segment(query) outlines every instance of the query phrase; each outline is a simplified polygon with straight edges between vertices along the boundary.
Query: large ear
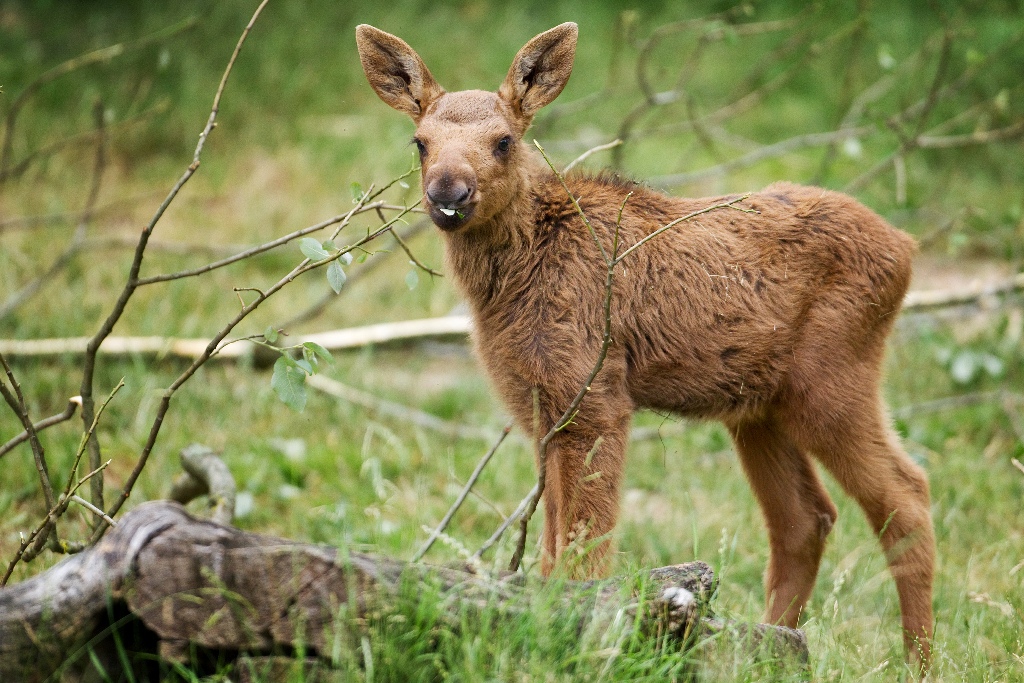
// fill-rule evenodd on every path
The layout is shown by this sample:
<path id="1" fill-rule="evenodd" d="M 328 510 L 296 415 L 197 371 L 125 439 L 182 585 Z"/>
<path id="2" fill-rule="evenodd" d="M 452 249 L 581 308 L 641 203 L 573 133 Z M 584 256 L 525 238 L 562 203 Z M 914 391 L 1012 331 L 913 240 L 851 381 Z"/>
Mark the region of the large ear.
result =
<path id="1" fill-rule="evenodd" d="M 409 45 L 399 38 L 364 23 L 356 27 L 356 41 L 361 63 L 369 83 L 383 101 L 396 110 L 406 113 L 417 123 L 429 105 L 446 92 L 436 82 L 420 57 Z"/>
<path id="2" fill-rule="evenodd" d="M 567 22 L 538 35 L 529 41 L 517 54 L 504 81 L 499 90 L 499 95 L 512 105 L 513 109 L 526 118 L 530 118 L 542 107 L 554 100 L 562 91 L 568 80 L 572 69 L 579 27 L 575 23 Z"/>

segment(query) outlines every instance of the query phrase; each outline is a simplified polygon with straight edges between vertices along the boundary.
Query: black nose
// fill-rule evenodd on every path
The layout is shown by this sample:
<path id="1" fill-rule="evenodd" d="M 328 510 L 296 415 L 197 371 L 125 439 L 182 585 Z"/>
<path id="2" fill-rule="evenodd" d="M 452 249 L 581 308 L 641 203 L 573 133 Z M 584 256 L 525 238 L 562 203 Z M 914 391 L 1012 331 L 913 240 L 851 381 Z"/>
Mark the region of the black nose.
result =
<path id="1" fill-rule="evenodd" d="M 428 198 L 433 204 L 450 208 L 457 208 L 467 205 L 474 189 L 464 181 L 443 176 L 428 186 L 426 193 Z"/>

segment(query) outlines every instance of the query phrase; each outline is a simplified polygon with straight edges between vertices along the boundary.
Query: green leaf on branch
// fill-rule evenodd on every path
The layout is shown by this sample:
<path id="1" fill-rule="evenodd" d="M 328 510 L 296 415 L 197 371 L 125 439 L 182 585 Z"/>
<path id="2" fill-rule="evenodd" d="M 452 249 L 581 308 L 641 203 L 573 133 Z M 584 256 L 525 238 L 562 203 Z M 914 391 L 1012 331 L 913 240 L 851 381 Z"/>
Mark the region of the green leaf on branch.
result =
<path id="1" fill-rule="evenodd" d="M 327 258 L 330 254 L 324 249 L 318 241 L 312 238 L 307 237 L 299 240 L 299 247 L 304 256 L 310 260 L 317 261 Z"/>
<path id="2" fill-rule="evenodd" d="M 263 336 L 266 342 L 270 344 L 275 344 L 279 338 L 279 334 L 277 330 L 271 326 L 268 326 L 264 332 Z"/>
<path id="3" fill-rule="evenodd" d="M 337 259 L 328 265 L 326 275 L 329 285 L 336 294 L 339 294 L 347 278 L 342 266 Z"/>
<path id="4" fill-rule="evenodd" d="M 351 189 L 353 201 L 359 201 L 363 197 L 364 193 L 362 186 L 357 182 L 353 182 L 351 185 Z"/>
<path id="5" fill-rule="evenodd" d="M 351 252 L 344 252 L 340 257 L 340 259 L 344 265 L 349 265 L 352 263 L 353 259 Z"/>
<path id="6" fill-rule="evenodd" d="M 307 396 L 305 383 L 307 374 L 298 364 L 298 362 L 283 354 L 275 363 L 271 383 L 273 389 L 283 403 L 294 410 L 301 412 L 306 404 Z"/>
<path id="7" fill-rule="evenodd" d="M 311 352 L 317 357 L 328 363 L 333 363 L 333 357 L 330 352 L 323 346 L 311 341 L 307 341 L 302 343 L 304 350 L 308 350 Z"/>
<path id="8" fill-rule="evenodd" d="M 414 268 L 408 272 L 405 278 L 405 282 L 409 290 L 414 290 L 419 282 L 419 276 L 417 270 Z"/>

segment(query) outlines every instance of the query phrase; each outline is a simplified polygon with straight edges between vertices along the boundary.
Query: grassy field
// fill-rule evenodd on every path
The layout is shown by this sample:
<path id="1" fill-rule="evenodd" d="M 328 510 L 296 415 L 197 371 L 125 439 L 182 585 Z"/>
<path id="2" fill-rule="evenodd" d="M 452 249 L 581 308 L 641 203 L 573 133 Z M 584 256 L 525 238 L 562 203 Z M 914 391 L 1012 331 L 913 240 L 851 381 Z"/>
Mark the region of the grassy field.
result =
<path id="1" fill-rule="evenodd" d="M 727 5 L 654 3 L 624 13 L 613 3 L 490 3 L 471 0 L 463 3 L 270 3 L 240 57 L 200 170 L 158 226 L 143 275 L 189 268 L 344 212 L 352 206 L 352 183 L 380 185 L 412 165 L 411 124 L 377 100 L 360 71 L 352 34 L 356 23 L 371 23 L 408 40 L 448 89 L 497 87 L 517 49 L 531 36 L 564 20 L 580 22 L 581 40 L 571 84 L 531 131 L 562 164 L 616 136 L 641 95 L 633 71 L 642 53 L 655 91 L 681 90 L 686 96 L 641 114 L 617 161 L 622 172 L 691 195 L 755 189 L 780 178 L 842 189 L 897 150 L 900 160 L 854 188 L 855 196 L 923 241 L 915 288 L 953 289 L 1020 271 L 1024 255 L 1024 174 L 1019 137 L 953 147 L 903 148 L 907 135 L 955 136 L 1011 127 L 1024 116 L 1020 3 L 937 4 L 929 13 L 888 6 L 800 9 L 799 3 L 756 3 L 715 23 L 694 24 L 644 51 L 642 42 L 661 26 L 727 9 Z M 89 246 L 0 324 L 0 337 L 23 339 L 92 335 L 123 285 L 131 256 L 111 239 L 136 235 L 189 162 L 220 75 L 253 3 L 8 3 L 0 3 L 0 113 L 41 73 L 81 53 L 194 23 L 43 85 L 20 112 L 11 150 L 16 161 L 56 140 L 92 130 L 98 101 L 110 136 L 97 216 L 87 228 Z M 892 340 L 885 393 L 909 452 L 929 472 L 938 547 L 935 678 L 950 681 L 1024 681 L 1024 474 L 1011 463 L 1024 458 L 1024 304 L 1019 295 L 985 305 L 902 317 Z M 166 496 L 181 447 L 197 441 L 221 450 L 242 491 L 239 527 L 400 557 L 411 557 L 489 446 L 487 440 L 456 439 L 313 392 L 301 414 L 284 406 L 271 389 L 269 367 L 213 361 L 176 395 L 153 455 L 129 503 Z M 713 607 L 724 616 L 756 621 L 761 615 L 767 544 L 760 516 L 723 428 L 644 413 L 635 422 L 663 434 L 632 445 L 615 564 L 621 573 L 696 559 L 710 562 L 724 583 Z M 438 639 L 425 598 L 402 625 L 376 625 L 363 650 L 337 656 L 340 669 L 368 680 L 367 655 L 377 680 L 661 680 L 685 673 L 686 655 L 639 643 L 617 648 L 562 632 L 543 610 L 521 621 Z M 904 673 L 896 594 L 879 547 L 857 507 L 828 481 L 840 512 L 805 619 L 814 681 L 890 681 Z M 460 424 L 500 431 L 506 415 L 462 342 L 340 352 L 325 373 L 341 382 Z M 16 217 L 81 211 L 88 193 L 95 139 L 88 135 L 0 183 L 0 303 L 46 269 L 74 238 L 74 218 L 30 226 L 3 223 Z M 293 244 L 206 275 L 140 289 L 114 334 L 210 337 L 240 308 L 234 287 L 266 287 L 302 260 Z M 321 316 L 288 330 L 296 333 L 447 314 L 460 303 L 449 282 L 420 273 L 410 289 L 408 259 L 386 238 L 350 275 L 380 260 L 371 273 L 346 287 Z M 109 489 L 117 490 L 133 467 L 164 388 L 186 367 L 180 360 L 140 358 L 101 361 L 95 379 L 97 396 L 125 381 L 99 427 Z M 479 547 L 535 482 L 531 450 L 520 434 L 501 448 L 429 561 L 447 562 Z M 21 445 L 0 460 L 0 558 L 7 561 L 45 512 L 30 448 Z M 805 146 L 690 182 L 656 180 L 726 162 L 796 136 L 836 130 L 859 95 L 889 74 L 893 87 L 864 107 L 863 132 L 838 144 Z M 82 381 L 76 357 L 11 360 L 35 420 L 60 411 Z M 321 273 L 295 281 L 238 327 L 232 336 L 256 335 L 319 300 L 329 289 Z M 82 432 L 75 421 L 42 433 L 52 472 L 62 485 Z M 782 674 L 764 663 L 724 657 L 709 680 L 773 680 Z M 421 262 L 441 268 L 441 246 L 429 228 L 410 243 Z M 718 121 L 703 119 L 750 92 L 761 93 L 756 105 Z M 74 507 L 61 531 L 73 540 L 85 533 L 87 513 Z M 13 574 L 20 581 L 61 559 L 46 553 Z M 730 25 L 788 19 L 790 23 L 750 36 Z M 18 432 L 18 422 L 5 406 L 0 412 L 0 443 Z M 366 215 L 342 236 L 352 241 L 380 223 Z M 924 120 L 896 116 L 919 101 L 932 103 Z M 419 185 L 389 191 L 394 203 L 416 201 Z M 491 557 L 501 567 L 510 555 L 508 539 Z M 972 76 L 947 96 L 942 87 L 966 73 Z M 587 162 L 595 170 L 613 159 L 604 152 Z"/>

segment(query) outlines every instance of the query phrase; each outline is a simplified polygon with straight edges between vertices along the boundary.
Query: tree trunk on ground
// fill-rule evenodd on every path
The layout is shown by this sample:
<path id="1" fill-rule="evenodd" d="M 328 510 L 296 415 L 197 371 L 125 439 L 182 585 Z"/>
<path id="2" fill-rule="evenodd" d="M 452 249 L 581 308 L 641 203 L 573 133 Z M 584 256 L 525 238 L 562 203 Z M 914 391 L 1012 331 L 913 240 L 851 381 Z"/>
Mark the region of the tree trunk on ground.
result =
<path id="1" fill-rule="evenodd" d="M 239 531 L 235 528 L 192 517 L 174 502 L 151 502 L 130 511 L 96 547 L 69 558 L 38 576 L 0 591 L 0 681 L 43 681 L 60 672 L 53 680 L 92 680 L 98 663 L 109 672 L 121 669 L 125 652 L 155 654 L 164 659 L 196 665 L 224 663 L 244 656 L 243 679 L 248 668 L 302 666 L 328 670 L 333 638 L 358 633 L 370 621 L 393 612 L 404 587 L 428 587 L 442 595 L 454 628 L 469 614 L 493 608 L 510 617 L 527 609 L 539 586 L 524 582 L 522 575 L 481 576 L 456 569 L 413 564 Z M 580 629 L 638 628 L 652 637 L 695 638 L 707 633 L 738 632 L 748 644 L 766 641 L 799 658 L 807 658 L 803 633 L 778 627 L 731 625 L 711 616 L 706 606 L 715 581 L 710 567 L 699 562 L 652 570 L 643 595 L 625 596 L 617 582 L 563 582 L 557 608 Z M 148 678 L 145 666 L 155 667 L 152 657 L 134 660 L 140 668 L 137 678 Z M 302 651 L 306 659 L 296 663 L 276 656 Z M 623 608 L 634 615 L 640 609 L 640 619 L 621 619 Z"/>

